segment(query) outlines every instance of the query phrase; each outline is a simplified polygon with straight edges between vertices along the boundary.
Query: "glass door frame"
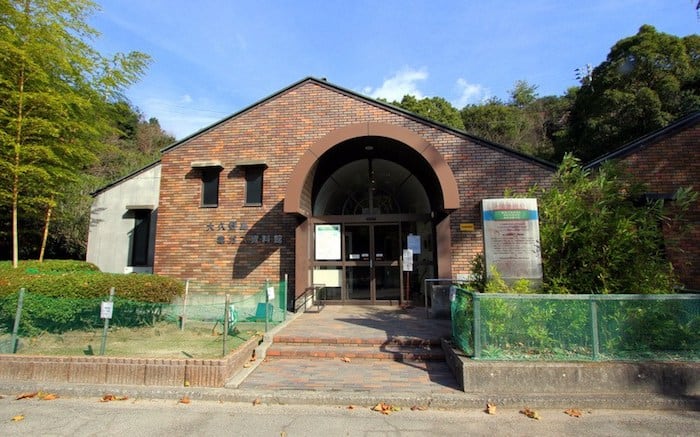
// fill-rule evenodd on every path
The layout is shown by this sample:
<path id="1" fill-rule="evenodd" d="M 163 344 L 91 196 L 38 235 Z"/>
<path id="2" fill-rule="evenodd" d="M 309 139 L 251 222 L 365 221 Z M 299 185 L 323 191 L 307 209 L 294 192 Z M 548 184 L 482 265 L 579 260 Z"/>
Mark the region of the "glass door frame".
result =
<path id="1" fill-rule="evenodd" d="M 430 216 L 423 214 L 392 214 L 381 216 L 323 216 L 310 218 L 309 221 L 311 226 L 310 239 L 311 258 L 309 264 L 311 279 L 315 287 L 328 288 L 327 284 L 316 280 L 315 275 L 317 270 L 326 269 L 336 271 L 339 283 L 339 289 L 327 294 L 321 293 L 320 298 L 325 301 L 344 303 L 366 303 L 370 304 L 393 303 L 405 304 L 404 289 L 404 275 L 401 269 L 401 255 L 405 244 L 402 240 L 404 233 L 403 225 L 407 222 L 414 222 L 430 220 Z M 336 260 L 316 260 L 316 225 L 324 225 L 340 225 L 340 239 L 341 243 L 340 258 Z M 369 235 L 368 260 L 348 260 L 346 244 L 346 227 L 358 226 L 362 225 L 368 226 L 370 230 Z M 374 238 L 376 226 L 395 226 L 399 245 L 397 259 L 376 261 L 376 242 Z M 376 299 L 377 293 L 376 275 L 377 267 L 394 267 L 398 269 L 399 285 L 398 299 Z M 347 281 L 347 267 L 370 267 L 369 299 L 350 299 Z"/>
<path id="2" fill-rule="evenodd" d="M 396 301 L 402 303 L 402 293 L 403 287 L 400 269 L 401 243 L 400 239 L 401 233 L 400 223 L 352 223 L 343 225 L 342 232 L 343 236 L 344 286 L 343 300 L 352 301 L 367 301 L 374 303 L 385 301 Z M 357 271 L 360 277 L 366 277 L 365 289 L 360 288 L 360 295 L 353 295 L 354 289 L 350 287 L 350 283 L 355 283 L 352 271 Z M 359 251 L 349 248 L 349 242 L 357 242 L 354 235 L 359 235 L 361 239 Z M 392 247 L 382 246 L 380 238 L 387 236 Z M 380 232 L 379 228 L 388 228 L 388 233 Z M 380 280 L 380 275 L 381 274 L 386 282 Z M 379 288 L 380 283 L 386 286 Z M 366 293 L 366 298 L 360 297 Z M 352 229 L 358 229 L 357 233 Z"/>

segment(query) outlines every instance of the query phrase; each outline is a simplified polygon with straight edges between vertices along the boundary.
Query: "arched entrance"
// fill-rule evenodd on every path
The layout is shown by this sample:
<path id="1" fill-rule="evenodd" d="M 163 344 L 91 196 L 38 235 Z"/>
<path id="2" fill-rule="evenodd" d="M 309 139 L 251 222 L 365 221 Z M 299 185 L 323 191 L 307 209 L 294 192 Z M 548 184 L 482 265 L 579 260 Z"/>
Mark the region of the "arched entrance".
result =
<path id="1" fill-rule="evenodd" d="M 362 124 L 339 129 L 318 142 L 301 159 L 290 180 L 285 199 L 285 212 L 298 214 L 299 220 L 296 235 L 296 296 L 314 284 L 323 284 L 323 299 L 340 302 L 395 303 L 415 299 L 425 278 L 443 276 L 451 271 L 450 252 L 449 212 L 459 205 L 456 183 L 450 169 L 436 150 L 422 138 L 407 129 L 385 124 Z M 414 249 L 414 271 L 408 275 L 401 275 L 401 255 L 408 246 Z"/>

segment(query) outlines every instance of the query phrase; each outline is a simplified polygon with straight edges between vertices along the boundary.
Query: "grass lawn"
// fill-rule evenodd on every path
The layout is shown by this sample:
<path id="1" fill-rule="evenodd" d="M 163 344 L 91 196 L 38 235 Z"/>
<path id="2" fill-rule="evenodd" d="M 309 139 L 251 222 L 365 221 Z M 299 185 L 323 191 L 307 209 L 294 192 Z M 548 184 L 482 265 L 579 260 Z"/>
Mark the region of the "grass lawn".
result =
<path id="1" fill-rule="evenodd" d="M 159 323 L 153 326 L 134 328 L 110 327 L 106 339 L 105 356 L 139 358 L 186 358 L 209 359 L 219 358 L 234 350 L 251 338 L 257 336 L 261 338 L 264 330 L 264 322 L 261 327 L 256 324 L 240 324 L 236 331 L 226 337 L 226 353 L 224 353 L 223 334 L 221 324 L 216 327 L 211 323 L 189 321 L 186 325 L 186 329 L 182 330 L 174 323 Z M 102 341 L 103 328 L 87 331 L 71 331 L 59 334 L 43 333 L 34 337 L 20 337 L 17 355 L 55 355 L 70 356 L 99 355 Z M 10 334 L 0 334 L 0 344 L 10 345 Z"/>

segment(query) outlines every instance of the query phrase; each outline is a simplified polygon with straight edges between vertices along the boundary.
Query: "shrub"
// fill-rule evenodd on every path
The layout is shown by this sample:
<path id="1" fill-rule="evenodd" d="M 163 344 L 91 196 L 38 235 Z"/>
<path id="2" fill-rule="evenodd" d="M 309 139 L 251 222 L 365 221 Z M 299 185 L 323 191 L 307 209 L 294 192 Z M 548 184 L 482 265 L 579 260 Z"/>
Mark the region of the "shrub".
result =
<path id="1" fill-rule="evenodd" d="M 637 183 L 617 165 L 609 162 L 595 172 L 584 169 L 576 159 L 567 154 L 561 165 L 551 188 L 530 194 L 539 197 L 541 247 L 544 275 L 544 287 L 547 292 L 556 293 L 608 294 L 619 293 L 672 293 L 677 280 L 665 255 L 669 242 L 664 240 L 661 226 L 669 223 L 668 209 L 662 200 L 647 200 L 644 193 L 648 191 L 642 184 Z M 697 198 L 697 193 L 689 189 L 681 189 L 674 196 L 673 220 L 682 222 L 684 213 Z"/>
<path id="2" fill-rule="evenodd" d="M 44 263 L 22 262 L 16 270 L 5 263 L 0 264 L 0 327 L 10 330 L 14 322 L 20 288 L 26 289 L 20 328 L 24 333 L 35 334 L 42 331 L 61 332 L 71 329 L 88 329 L 101 323 L 99 316 L 100 302 L 107 298 L 111 287 L 115 287 L 114 322 L 122 326 L 135 326 L 153 323 L 159 319 L 162 305 L 171 302 L 172 298 L 183 294 L 184 286 L 181 281 L 172 278 L 147 274 L 134 274 L 130 275 L 102 273 L 92 264 L 75 261 L 48 261 Z"/>
<path id="3" fill-rule="evenodd" d="M 96 272 L 100 270 L 96 265 L 87 262 L 75 260 L 48 260 L 41 262 L 40 261 L 20 261 L 17 269 L 13 268 L 11 261 L 0 261 L 0 273 L 4 275 L 9 272 L 19 272 L 31 274 L 46 273 L 54 273 L 58 272 L 65 273 L 72 272 L 89 271 Z"/>
<path id="4" fill-rule="evenodd" d="M 72 261 L 79 264 L 67 264 L 62 267 L 58 264 L 46 268 L 36 267 L 30 263 L 21 263 L 17 269 L 0 268 L 0 297 L 12 294 L 23 288 L 32 293 L 36 293 L 51 297 L 74 298 L 102 298 L 108 295 L 111 287 L 115 287 L 117 296 L 143 302 L 170 302 L 173 297 L 181 295 L 184 290 L 183 284 L 178 280 L 168 277 L 146 274 L 135 274 L 127 275 L 98 272 L 90 263 L 83 263 Z"/>

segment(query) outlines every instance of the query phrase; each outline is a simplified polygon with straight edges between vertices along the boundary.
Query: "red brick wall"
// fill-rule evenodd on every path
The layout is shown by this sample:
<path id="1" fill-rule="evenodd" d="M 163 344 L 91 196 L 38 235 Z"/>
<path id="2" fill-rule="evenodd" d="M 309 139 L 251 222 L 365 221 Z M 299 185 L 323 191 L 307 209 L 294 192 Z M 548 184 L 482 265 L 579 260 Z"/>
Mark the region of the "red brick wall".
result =
<path id="1" fill-rule="evenodd" d="M 648 145 L 621 159 L 635 177 L 649 186 L 650 193 L 671 194 L 681 187 L 694 187 L 695 191 L 700 190 L 700 160 L 698 154 L 700 147 L 700 123 L 664 137 L 653 143 Z M 687 216 L 689 228 L 686 233 L 681 234 L 676 227 L 665 227 L 667 246 L 667 253 L 682 281 L 685 286 L 692 289 L 700 290 L 700 203 L 696 202 Z M 669 202 L 669 213 L 673 214 L 673 203 Z M 679 248 L 674 248 L 674 240 L 679 242 Z"/>
<path id="2" fill-rule="evenodd" d="M 296 218 L 283 212 L 284 195 L 290 175 L 302 154 L 316 141 L 335 129 L 360 122 L 389 123 L 407 128 L 420 135 L 437 148 L 452 169 L 460 190 L 461 208 L 451 214 L 453 274 L 469 272 L 470 260 L 483 249 L 479 200 L 488 197 L 501 197 L 507 187 L 516 192 L 524 192 L 534 183 L 546 186 L 552 174 L 550 169 L 496 148 L 477 144 L 469 139 L 410 118 L 379 105 L 373 105 L 330 87 L 312 81 L 302 83 L 191 139 L 164 154 L 158 217 L 155 269 L 156 273 L 222 285 L 224 290 L 241 289 L 253 291 L 266 279 L 277 281 L 286 273 L 294 284 L 294 245 Z M 200 208 L 200 179 L 197 171 L 190 168 L 193 161 L 219 159 L 224 168 L 220 176 L 219 208 Z M 263 207 L 244 207 L 244 172 L 234 164 L 246 160 L 264 160 L 268 167 L 264 172 Z M 227 231 L 229 221 L 248 223 L 247 235 L 281 236 L 282 244 L 253 244 L 240 242 L 246 231 Z M 475 232 L 460 232 L 458 223 L 474 223 Z M 227 239 L 225 244 L 218 244 L 216 239 L 221 234 Z M 227 244 L 230 236 L 237 236 L 235 244 Z M 217 231 L 220 222 L 226 231 Z M 210 223 L 216 230 L 207 230 Z"/>
<path id="3" fill-rule="evenodd" d="M 251 359 L 260 340 L 259 336 L 254 336 L 230 354 L 220 359 L 176 359 L 104 357 L 92 356 L 79 357 L 61 356 L 0 355 L 0 379 L 14 382 L 29 381 L 33 383 L 58 382 L 97 384 L 105 384 L 183 387 L 187 384 L 193 387 L 221 387 Z"/>

